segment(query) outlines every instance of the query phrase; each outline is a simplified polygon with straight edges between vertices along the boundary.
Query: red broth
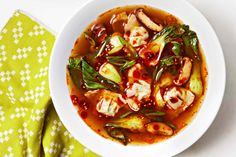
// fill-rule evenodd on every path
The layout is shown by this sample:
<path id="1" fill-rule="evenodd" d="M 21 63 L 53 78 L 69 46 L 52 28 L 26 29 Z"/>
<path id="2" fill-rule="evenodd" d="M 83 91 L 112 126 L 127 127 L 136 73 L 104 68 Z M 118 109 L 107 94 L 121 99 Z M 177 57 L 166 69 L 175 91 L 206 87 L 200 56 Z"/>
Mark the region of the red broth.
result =
<path id="1" fill-rule="evenodd" d="M 186 54 L 186 43 L 182 42 L 184 37 L 172 37 L 170 41 L 184 43 L 180 48 L 181 53 L 180 58 L 189 57 L 192 65 L 192 66 L 190 79 L 184 80 L 183 85 L 177 85 L 172 81 L 177 78 L 182 68 L 187 61 L 182 61 L 178 64 L 175 64 L 164 68 L 164 71 L 158 81 L 153 84 L 153 78 L 152 76 L 160 63 L 153 66 L 148 65 L 154 54 L 147 54 L 145 58 L 140 57 L 140 50 L 151 42 L 151 40 L 158 32 L 154 31 L 145 25 L 141 20 L 136 17 L 140 26 L 144 27 L 149 35 L 146 40 L 147 42 L 141 46 L 134 48 L 139 55 L 135 60 L 136 64 L 140 64 L 144 71 L 137 70 L 133 72 L 132 78 L 128 76 L 129 71 L 134 65 L 122 71 L 119 71 L 120 66 L 113 65 L 116 69 L 121 77 L 121 81 L 118 86 L 120 87 L 119 92 L 114 92 L 110 87 L 107 89 L 88 89 L 83 81 L 83 75 L 80 70 L 76 70 L 72 73 L 67 69 L 67 81 L 72 101 L 80 116 L 88 126 L 100 135 L 111 140 L 120 141 L 115 138 L 110 136 L 109 130 L 116 129 L 122 133 L 126 138 L 126 142 L 121 140 L 121 143 L 125 144 L 129 143 L 134 144 L 152 144 L 169 138 L 175 135 L 191 122 L 191 121 L 198 111 L 204 99 L 207 87 L 207 79 L 208 75 L 207 68 L 203 52 L 198 42 L 198 59 L 197 59 Z M 102 65 L 108 62 L 106 57 L 110 55 L 106 54 L 113 48 L 108 43 L 101 56 L 95 57 L 104 40 L 116 32 L 119 36 L 124 37 L 124 26 L 127 22 L 127 19 L 125 20 L 118 21 L 115 26 L 111 24 L 111 19 L 124 12 L 128 15 L 133 13 L 137 16 L 135 12 L 138 8 L 143 8 L 143 12 L 155 23 L 163 26 L 164 29 L 169 26 L 181 25 L 184 23 L 174 16 L 158 9 L 142 5 L 135 6 L 129 6 L 116 8 L 108 11 L 97 17 L 88 27 L 85 31 L 90 37 L 96 40 L 96 46 L 92 47 L 90 42 L 86 38 L 84 33 L 79 36 L 72 50 L 70 58 L 72 59 L 83 58 L 94 70 L 98 72 Z M 135 103 L 139 104 L 139 110 L 135 111 L 119 99 L 118 103 L 119 109 L 113 116 L 107 115 L 97 110 L 97 105 L 103 96 L 101 93 L 105 90 L 122 95 L 125 100 L 127 99 L 127 88 L 135 84 L 134 83 L 127 83 L 133 79 L 137 81 L 140 79 L 149 83 L 151 88 L 151 92 L 148 97 L 139 101 L 135 99 Z M 155 90 L 159 89 L 162 96 L 162 99 L 169 94 L 171 95 L 171 89 L 175 88 L 178 90 L 180 88 L 190 91 L 194 96 L 194 100 L 186 109 L 182 109 L 183 105 L 176 109 L 172 108 L 170 104 L 176 105 L 179 101 L 186 102 L 185 97 L 179 98 L 184 95 L 171 98 L 167 100 L 163 100 L 164 106 L 158 105 L 155 95 Z M 117 128 L 113 126 L 109 128 L 105 127 L 106 124 L 116 122 L 123 115 L 128 112 L 132 112 L 132 115 L 137 115 L 148 119 L 146 124 L 142 126 L 141 130 L 134 130 L 121 127 Z M 194 73 L 193 69 L 195 65 L 198 65 L 200 77 L 199 79 L 202 84 L 202 93 L 199 95 L 191 91 L 190 83 L 191 77 Z M 157 122 L 163 124 L 173 131 L 170 135 L 168 135 L 158 132 L 147 131 L 148 124 Z M 169 42 L 165 47 L 162 53 L 160 60 L 173 56 L 173 45 Z M 102 24 L 106 30 L 106 34 L 103 38 L 101 28 L 95 30 L 100 31 L 101 39 L 95 38 L 91 29 L 99 24 Z M 147 118 L 146 115 L 145 110 L 151 113 L 159 111 L 166 114 Z M 124 46 L 120 51 L 109 56 L 119 56 L 128 57 Z M 81 84 L 77 84 L 73 81 L 76 79 L 82 79 Z M 165 80 L 171 80 L 171 83 L 162 87 L 162 84 L 165 84 Z M 87 91 L 92 91 L 96 93 L 86 97 Z M 154 130 L 160 130 L 160 125 L 153 126 Z M 95 82 L 101 83 L 96 77 Z M 130 32 L 125 32 L 129 36 Z M 70 65 L 68 65 L 69 70 Z"/>

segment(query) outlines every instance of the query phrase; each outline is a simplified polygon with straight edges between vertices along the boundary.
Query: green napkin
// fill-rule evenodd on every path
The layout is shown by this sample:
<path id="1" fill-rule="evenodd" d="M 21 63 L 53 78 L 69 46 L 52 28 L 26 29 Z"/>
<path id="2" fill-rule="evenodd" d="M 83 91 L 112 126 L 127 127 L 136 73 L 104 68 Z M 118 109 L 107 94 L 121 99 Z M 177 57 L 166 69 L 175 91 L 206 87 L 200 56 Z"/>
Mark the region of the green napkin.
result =
<path id="1" fill-rule="evenodd" d="M 20 11 L 16 11 L 3 29 L 0 34 L 0 156 L 9 157 L 18 156 L 16 157 L 25 156 L 29 157 L 36 156 L 44 156 L 49 157 L 54 156 L 69 157 L 67 156 L 88 157 L 95 157 L 96 155 L 84 147 L 71 136 L 71 134 L 67 131 L 58 117 L 51 102 L 48 84 L 48 70 L 50 54 L 55 40 L 55 36 L 36 21 Z"/>

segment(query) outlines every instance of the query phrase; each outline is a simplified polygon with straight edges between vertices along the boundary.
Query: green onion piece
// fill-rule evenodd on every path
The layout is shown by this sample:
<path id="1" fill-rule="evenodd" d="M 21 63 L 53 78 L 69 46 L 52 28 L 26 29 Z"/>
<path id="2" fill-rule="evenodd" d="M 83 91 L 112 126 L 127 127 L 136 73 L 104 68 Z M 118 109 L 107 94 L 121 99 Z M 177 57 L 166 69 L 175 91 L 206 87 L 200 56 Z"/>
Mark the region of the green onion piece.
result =
<path id="1" fill-rule="evenodd" d="M 165 123 L 173 129 L 176 130 L 177 128 L 175 125 L 169 122 L 167 122 Z"/>
<path id="2" fill-rule="evenodd" d="M 176 56 L 180 56 L 181 50 L 181 44 L 175 41 L 172 41 L 174 42 L 170 42 L 173 44 L 172 51 Z"/>
<path id="3" fill-rule="evenodd" d="M 160 68 L 158 72 L 156 74 L 154 78 L 154 83 L 158 82 L 161 77 L 162 73 L 163 75 L 164 70 L 163 66 L 162 68 Z"/>
<path id="4" fill-rule="evenodd" d="M 162 116 L 166 115 L 166 113 L 161 111 L 157 111 L 148 113 L 144 114 L 147 116 Z"/>
<path id="5" fill-rule="evenodd" d="M 126 45 L 129 50 L 131 51 L 132 55 L 136 58 L 140 57 L 139 56 L 137 52 L 130 43 L 129 43 L 124 39 L 121 37 L 119 37 L 120 42 L 124 45 Z"/>
<path id="6" fill-rule="evenodd" d="M 85 37 L 93 48 L 94 47 L 96 46 L 96 43 L 94 39 L 89 36 L 87 32 L 85 32 L 84 35 Z"/>
<path id="7" fill-rule="evenodd" d="M 135 64 L 136 64 L 136 61 L 134 60 L 127 62 L 122 66 L 120 67 L 120 71 L 122 71 L 131 67 Z"/>
<path id="8" fill-rule="evenodd" d="M 98 54 L 94 57 L 96 58 L 101 55 L 104 50 L 110 39 L 110 37 L 108 37 L 102 44 L 102 45 L 97 53 Z"/>
<path id="9" fill-rule="evenodd" d="M 129 111 L 125 113 L 118 117 L 120 118 L 124 118 L 128 116 L 134 112 Z"/>

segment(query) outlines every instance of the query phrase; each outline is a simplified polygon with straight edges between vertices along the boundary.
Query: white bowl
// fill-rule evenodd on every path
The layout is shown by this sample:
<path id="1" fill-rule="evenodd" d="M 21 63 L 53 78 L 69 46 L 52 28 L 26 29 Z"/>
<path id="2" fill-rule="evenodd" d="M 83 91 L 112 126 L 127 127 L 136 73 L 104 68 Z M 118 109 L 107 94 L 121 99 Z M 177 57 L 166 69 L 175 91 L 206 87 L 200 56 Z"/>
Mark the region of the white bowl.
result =
<path id="1" fill-rule="evenodd" d="M 214 31 L 202 14 L 187 2 L 183 0 L 132 0 L 92 0 L 78 10 L 69 20 L 59 34 L 56 41 L 51 58 L 49 74 L 50 88 L 51 96 L 56 110 L 61 120 L 70 133 L 82 144 L 100 155 L 110 157 L 125 157 L 130 156 L 141 157 L 172 156 L 177 154 L 189 147 L 203 135 L 212 123 L 220 107 L 224 93 L 226 76 L 225 73 L 225 64 L 222 49 Z M 193 121 L 184 129 L 175 136 L 165 141 L 156 144 L 141 146 L 136 146 L 132 145 L 124 146 L 118 143 L 102 137 L 89 128 L 80 117 L 77 113 L 70 99 L 70 95 L 66 83 L 66 67 L 73 45 L 77 38 L 88 25 L 100 14 L 108 10 L 119 6 L 134 5 L 136 4 L 143 4 L 152 6 L 161 9 L 170 13 L 181 19 L 186 24 L 190 25 L 191 29 L 197 32 L 201 44 L 205 54 L 209 74 L 207 94 L 202 106 Z"/>

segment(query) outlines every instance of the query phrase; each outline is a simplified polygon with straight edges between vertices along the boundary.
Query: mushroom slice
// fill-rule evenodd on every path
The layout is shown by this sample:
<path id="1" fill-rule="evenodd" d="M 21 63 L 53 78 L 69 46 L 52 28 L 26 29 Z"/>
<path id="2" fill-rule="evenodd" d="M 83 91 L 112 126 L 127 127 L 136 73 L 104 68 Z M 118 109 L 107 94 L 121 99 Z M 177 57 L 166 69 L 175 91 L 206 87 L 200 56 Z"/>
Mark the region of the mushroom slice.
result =
<path id="1" fill-rule="evenodd" d="M 164 27 L 160 24 L 161 25 L 158 25 L 151 20 L 143 11 L 143 9 L 138 9 L 136 13 L 137 16 L 140 21 L 144 24 L 145 24 L 145 26 L 154 31 L 158 32 L 162 30 L 163 28 Z"/>
<path id="2" fill-rule="evenodd" d="M 184 88 L 178 87 L 173 87 L 166 90 L 163 97 L 165 102 L 166 102 L 168 107 L 171 109 L 183 111 L 187 109 L 193 102 L 195 98 L 195 96 L 191 91 Z"/>
<path id="3" fill-rule="evenodd" d="M 95 38 L 96 42 L 98 42 L 100 45 L 107 37 L 108 36 L 107 31 L 104 25 L 100 24 L 96 24 L 92 26 L 91 29 L 92 33 Z"/>
<path id="4" fill-rule="evenodd" d="M 192 67 L 192 63 L 190 59 L 191 58 L 185 57 L 183 59 L 184 64 L 180 71 L 178 76 L 177 79 L 176 79 L 173 81 L 175 85 L 176 84 L 178 86 L 182 86 L 184 84 L 189 80 L 191 73 Z"/>

